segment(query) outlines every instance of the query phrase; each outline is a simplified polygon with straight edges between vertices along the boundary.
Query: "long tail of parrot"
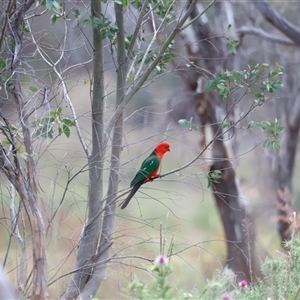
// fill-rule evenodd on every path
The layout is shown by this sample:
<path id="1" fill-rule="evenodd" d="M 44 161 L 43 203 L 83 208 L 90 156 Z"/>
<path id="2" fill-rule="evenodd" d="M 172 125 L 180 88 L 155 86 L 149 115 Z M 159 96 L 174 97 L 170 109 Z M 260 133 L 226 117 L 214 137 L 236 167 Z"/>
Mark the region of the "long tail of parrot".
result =
<path id="1" fill-rule="evenodd" d="M 131 199 L 135 194 L 142 184 L 157 177 L 159 173 L 161 164 L 161 161 L 164 155 L 167 151 L 170 151 L 170 144 L 166 142 L 162 142 L 156 146 L 154 150 L 149 156 L 149 157 L 144 160 L 139 170 L 132 181 L 130 185 L 132 188 L 129 194 L 122 204 L 120 209 L 124 209 L 128 204 Z"/>
<path id="2" fill-rule="evenodd" d="M 133 197 L 140 187 L 144 182 L 142 181 L 138 182 L 132 187 L 132 188 L 129 194 L 125 200 L 123 202 L 121 206 L 121 209 L 127 208 L 126 207 L 131 199 Z"/>

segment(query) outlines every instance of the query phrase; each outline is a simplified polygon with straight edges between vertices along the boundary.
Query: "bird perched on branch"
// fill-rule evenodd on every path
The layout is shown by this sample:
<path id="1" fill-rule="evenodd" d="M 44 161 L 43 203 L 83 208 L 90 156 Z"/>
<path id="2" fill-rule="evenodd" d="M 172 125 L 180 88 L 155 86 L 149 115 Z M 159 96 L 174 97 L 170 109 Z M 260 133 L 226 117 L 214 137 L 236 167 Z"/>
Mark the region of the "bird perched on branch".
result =
<path id="1" fill-rule="evenodd" d="M 147 181 L 152 180 L 158 177 L 161 165 L 161 161 L 163 157 L 166 152 L 170 151 L 170 144 L 166 142 L 162 142 L 156 146 L 154 150 L 147 159 L 145 159 L 136 175 L 135 176 L 130 185 L 132 188 L 129 194 L 122 204 L 120 209 L 124 209 L 128 204 L 131 199 L 135 194 L 142 184 L 146 183 Z"/>

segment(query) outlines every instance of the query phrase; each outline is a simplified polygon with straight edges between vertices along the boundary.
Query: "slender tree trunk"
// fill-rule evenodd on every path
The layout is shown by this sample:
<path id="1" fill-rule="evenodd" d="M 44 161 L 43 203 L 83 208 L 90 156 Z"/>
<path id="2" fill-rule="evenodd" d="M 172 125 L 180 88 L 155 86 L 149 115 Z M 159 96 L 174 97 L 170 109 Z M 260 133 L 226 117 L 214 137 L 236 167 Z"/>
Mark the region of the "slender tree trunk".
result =
<path id="1" fill-rule="evenodd" d="M 75 269 L 83 269 L 73 274 L 64 296 L 65 299 L 72 299 L 77 297 L 85 287 L 93 271 L 91 264 L 93 264 L 99 240 L 101 229 L 101 212 L 103 205 L 103 167 L 105 154 L 103 129 L 104 127 L 104 82 L 103 59 L 103 42 L 101 34 L 99 30 L 95 28 L 93 30 L 93 78 L 92 111 L 92 151 L 91 155 L 88 159 L 89 172 L 88 203 L 88 218 L 83 231 L 78 250 L 76 266 Z M 101 18 L 102 10 L 102 0 L 91 0 L 91 18 Z"/>
<path id="2" fill-rule="evenodd" d="M 127 90 L 126 85 L 127 65 L 131 57 L 141 28 L 137 26 L 126 56 L 125 43 L 124 15 L 123 6 L 115 3 L 116 24 L 118 28 L 117 39 L 117 80 L 116 107 L 104 130 L 103 129 L 104 100 L 103 61 L 103 49 L 102 38 L 99 29 L 94 28 L 93 34 L 94 58 L 94 76 L 92 110 L 92 153 L 89 159 L 89 197 L 88 201 L 89 211 L 88 218 L 79 247 L 77 256 L 76 271 L 73 275 L 65 293 L 62 299 L 72 299 L 77 297 L 81 299 L 87 299 L 95 295 L 102 281 L 108 260 L 109 249 L 112 244 L 113 225 L 115 212 L 115 200 L 118 189 L 120 162 L 120 155 L 122 146 L 123 130 L 123 112 L 128 103 L 132 98 L 143 86 L 165 53 L 175 37 L 180 31 L 191 11 L 198 1 L 193 0 L 190 9 L 182 16 L 177 25 L 167 38 L 153 62 L 142 69 L 136 76 L 135 81 Z M 105 205 L 103 209 L 102 183 L 104 156 L 105 150 L 108 144 L 112 131 L 112 149 L 110 162 L 109 185 Z M 93 0 L 91 9 L 92 21 L 97 17 L 101 18 L 101 1 Z M 147 6 L 144 2 L 137 22 L 138 26 L 142 23 Z"/>
<path id="3" fill-rule="evenodd" d="M 117 194 L 118 188 L 120 164 L 120 156 L 122 147 L 123 131 L 123 114 L 121 114 L 115 124 L 112 137 L 112 148 L 110 162 L 109 184 L 103 218 L 100 242 L 95 260 L 95 266 L 93 270 L 93 273 L 87 285 L 83 289 L 80 294 L 81 299 L 87 299 L 91 295 L 95 295 L 104 277 L 106 268 L 108 261 L 110 247 L 112 244 L 113 225 L 114 221 L 116 205 L 115 199 Z M 126 80 L 127 66 L 125 62 L 126 58 L 125 45 L 124 15 L 123 6 L 115 3 L 115 7 L 116 25 L 118 26 L 117 43 L 117 78 L 116 101 L 116 109 L 124 99 L 126 90 Z"/>
<path id="4" fill-rule="evenodd" d="M 48 295 L 47 280 L 47 264 L 46 253 L 45 230 L 38 199 L 37 177 L 33 145 L 30 129 L 29 114 L 29 102 L 25 100 L 20 83 L 20 78 L 18 70 L 22 57 L 24 31 L 23 27 L 25 14 L 33 4 L 34 0 L 26 0 L 21 3 L 8 4 L 1 36 L 0 46 L 1 46 L 6 32 L 10 34 L 13 40 L 11 43 L 11 76 L 13 85 L 10 91 L 14 98 L 20 121 L 22 130 L 25 149 L 27 155 L 26 162 L 26 171 L 24 172 L 19 162 L 17 152 L 14 152 L 14 166 L 10 168 L 4 167 L 6 175 L 17 191 L 24 206 L 28 217 L 31 229 L 32 239 L 33 268 L 32 289 L 32 299 L 46 299 Z M 2 155 L 6 155 L 5 149 L 2 149 Z M 16 146 L 13 141 L 13 148 L 15 149 Z M 11 135 L 11 142 L 13 138 Z"/>

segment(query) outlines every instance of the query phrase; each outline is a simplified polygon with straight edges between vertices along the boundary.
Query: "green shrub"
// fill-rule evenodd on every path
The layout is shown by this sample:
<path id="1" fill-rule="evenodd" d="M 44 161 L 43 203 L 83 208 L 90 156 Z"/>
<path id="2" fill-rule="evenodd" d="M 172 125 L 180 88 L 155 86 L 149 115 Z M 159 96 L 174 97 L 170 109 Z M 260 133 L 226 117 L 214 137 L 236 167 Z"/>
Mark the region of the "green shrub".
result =
<path id="1" fill-rule="evenodd" d="M 290 250 L 285 253 L 280 253 L 278 257 L 272 258 L 268 258 L 261 264 L 262 278 L 256 280 L 256 283 L 250 285 L 244 280 L 237 282 L 235 274 L 230 269 L 226 268 L 223 271 L 217 270 L 212 278 L 207 281 L 205 288 L 201 291 L 194 290 L 188 291 L 178 290 L 168 282 L 167 276 L 171 274 L 172 270 L 167 257 L 159 256 L 152 268 L 153 278 L 153 283 L 150 285 L 140 281 L 137 277 L 130 285 L 131 299 L 147 300 L 164 299 L 190 299 L 213 300 L 247 300 L 268 299 L 273 300 L 277 299 L 294 300 L 300 299 L 300 238 L 293 238 L 290 242 L 286 243 L 286 248 Z"/>

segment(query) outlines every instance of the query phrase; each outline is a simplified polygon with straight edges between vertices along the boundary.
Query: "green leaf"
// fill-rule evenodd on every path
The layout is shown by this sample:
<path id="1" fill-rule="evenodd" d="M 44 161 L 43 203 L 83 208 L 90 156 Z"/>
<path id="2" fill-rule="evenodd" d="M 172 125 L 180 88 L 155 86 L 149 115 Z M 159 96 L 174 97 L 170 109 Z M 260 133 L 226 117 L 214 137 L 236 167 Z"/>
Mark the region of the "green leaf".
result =
<path id="1" fill-rule="evenodd" d="M 222 172 L 219 170 L 215 170 L 212 172 L 210 172 L 210 178 L 214 179 L 218 179 L 222 177 Z"/>
<path id="2" fill-rule="evenodd" d="M 0 69 L 4 69 L 6 66 L 5 60 L 1 57 L 0 58 Z"/>
<path id="3" fill-rule="evenodd" d="M 281 132 L 284 128 L 285 127 L 281 126 L 277 128 L 277 133 Z"/>
<path id="4" fill-rule="evenodd" d="M 109 38 L 109 39 L 113 39 L 118 31 L 118 27 L 114 24 L 107 18 L 105 16 L 101 15 L 101 17 L 95 17 L 92 19 L 93 27 L 93 28 L 98 30 L 101 34 L 102 39 Z"/>
<path id="5" fill-rule="evenodd" d="M 263 147 L 266 148 L 270 146 L 270 141 L 269 140 L 265 140 L 263 144 Z"/>
<path id="6" fill-rule="evenodd" d="M 63 125 L 63 131 L 67 138 L 71 137 L 70 136 L 70 131 L 69 127 L 64 124 Z"/>
<path id="7" fill-rule="evenodd" d="M 272 87 L 275 89 L 281 89 L 283 86 L 284 85 L 280 82 L 276 82 L 272 84 Z"/>
<path id="8" fill-rule="evenodd" d="M 212 185 L 212 181 L 210 177 L 208 175 L 207 180 L 207 188 L 210 188 Z"/>
<path id="9" fill-rule="evenodd" d="M 235 54 L 236 54 L 236 49 L 235 45 L 232 45 L 232 43 L 229 47 L 230 51 Z"/>
<path id="10" fill-rule="evenodd" d="M 212 80 L 208 81 L 207 81 L 204 86 L 204 89 L 208 91 L 208 92 L 212 91 L 212 90 L 215 86 L 215 82 Z"/>
<path id="11" fill-rule="evenodd" d="M 81 21 L 81 24 L 84 26 L 90 23 L 92 21 L 89 19 L 85 19 Z"/>
<path id="12" fill-rule="evenodd" d="M 272 145 L 273 147 L 274 148 L 278 150 L 280 149 L 280 145 L 278 141 L 273 141 Z"/>
<path id="13" fill-rule="evenodd" d="M 270 65 L 266 63 L 262 63 L 264 64 L 261 64 L 261 66 L 263 69 L 267 69 L 269 66 Z"/>
<path id="14" fill-rule="evenodd" d="M 56 11 L 60 11 L 61 7 L 59 3 L 55 0 L 46 0 L 46 6 L 48 10 L 55 9 Z"/>
<path id="15" fill-rule="evenodd" d="M 62 118 L 62 123 L 69 127 L 74 126 L 75 126 L 75 124 L 73 120 L 68 118 L 64 118 L 63 120 Z"/>
<path id="16" fill-rule="evenodd" d="M 57 1 L 53 1 L 53 2 L 52 6 L 55 10 L 60 11 L 61 7 L 61 6 Z"/>
<path id="17" fill-rule="evenodd" d="M 221 128 L 224 129 L 228 126 L 228 122 L 226 120 L 224 123 L 223 121 Z"/>
<path id="18" fill-rule="evenodd" d="M 190 128 L 190 122 L 185 119 L 182 119 L 178 120 L 178 123 L 182 126 L 188 128 Z"/>
<path id="19" fill-rule="evenodd" d="M 29 90 L 34 93 L 36 93 L 38 90 L 38 88 L 34 86 L 29 86 Z"/>
<path id="20" fill-rule="evenodd" d="M 210 188 L 212 184 L 212 181 L 210 176 L 211 168 L 210 167 L 206 170 L 207 182 L 207 188 Z"/>
<path id="21" fill-rule="evenodd" d="M 237 45 L 239 42 L 239 40 L 233 40 L 229 43 L 232 45 Z"/>
<path id="22" fill-rule="evenodd" d="M 6 147 L 4 146 L 10 146 L 11 144 L 7 139 L 3 139 L 1 142 L 2 146 Z"/>
<path id="23" fill-rule="evenodd" d="M 58 115 L 61 115 L 62 111 L 62 107 L 58 107 L 56 111 Z"/>
<path id="24" fill-rule="evenodd" d="M 51 25 L 54 25 L 59 18 L 60 20 L 60 16 L 58 14 L 54 14 L 50 17 L 51 21 Z"/>
<path id="25" fill-rule="evenodd" d="M 26 76 L 22 76 L 20 79 L 21 83 L 29 83 L 30 82 L 30 78 Z"/>
<path id="26" fill-rule="evenodd" d="M 50 10 L 52 9 L 53 1 L 54 0 L 46 0 L 46 7 L 49 11 Z"/>
<path id="27" fill-rule="evenodd" d="M 268 126 L 272 126 L 273 123 L 271 121 L 267 120 L 263 123 L 266 124 Z"/>

